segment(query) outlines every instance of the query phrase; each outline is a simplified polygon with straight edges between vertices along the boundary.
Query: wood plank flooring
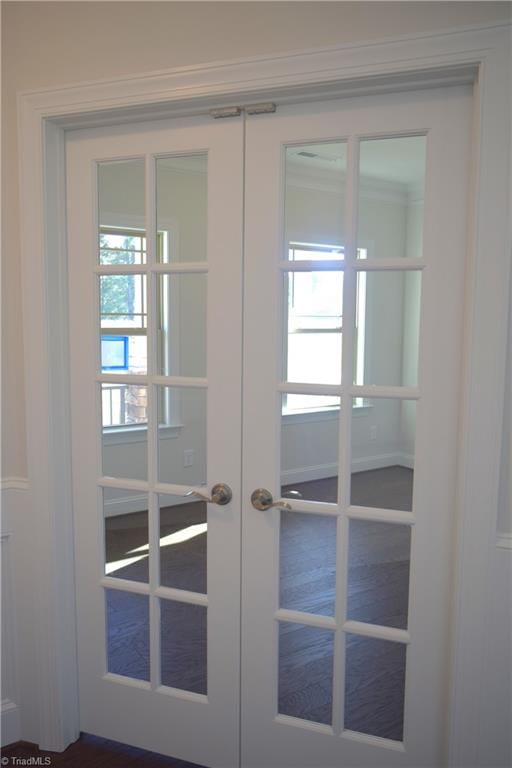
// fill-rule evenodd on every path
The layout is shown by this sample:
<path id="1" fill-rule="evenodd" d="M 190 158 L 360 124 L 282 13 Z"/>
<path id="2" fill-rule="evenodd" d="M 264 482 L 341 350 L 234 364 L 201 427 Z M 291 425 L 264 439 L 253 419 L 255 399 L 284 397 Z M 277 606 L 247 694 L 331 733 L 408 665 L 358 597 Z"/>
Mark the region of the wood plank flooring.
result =
<path id="1" fill-rule="evenodd" d="M 408 526 L 358 520 L 351 522 L 349 532 L 347 615 L 349 619 L 399 628 L 407 627 L 409 583 L 410 531 Z M 399 644 L 348 635 L 346 645 L 345 728 L 401 741 L 403 733 L 403 698 L 405 675 L 405 648 Z M 285 608 L 333 616 L 335 600 L 336 522 L 332 517 L 282 511 L 280 547 L 280 605 Z M 292 624 L 280 626 L 279 645 L 279 712 L 327 724 L 331 723 L 332 698 L 333 638 L 329 631 Z M 402 466 L 353 474 L 351 500 L 353 504 L 403 510 L 411 509 L 413 472 Z M 298 490 L 305 499 L 335 502 L 337 494 L 337 477 L 282 488 L 284 496 L 290 489 Z"/>
<path id="2" fill-rule="evenodd" d="M 362 520 L 350 522 L 347 610 L 350 619 L 400 628 L 407 627 L 409 576 L 410 527 Z M 281 607 L 334 616 L 336 565 L 336 520 L 332 517 L 282 511 L 280 545 L 280 603 Z M 346 654 L 346 728 L 400 740 L 402 732 L 405 659 L 402 647 L 388 642 L 348 636 Z M 332 695 L 333 638 L 330 632 L 287 623 L 280 627 L 279 712 L 323 723 L 331 723 Z M 167 685 L 203 693 L 207 692 L 206 647 L 206 609 L 170 601 L 162 601 L 162 679 Z M 163 585 L 206 593 L 206 534 L 192 535 L 184 541 L 173 541 L 173 535 L 193 530 L 206 522 L 206 504 L 200 502 L 161 509 L 161 580 Z M 148 597 L 111 591 L 107 603 L 109 622 L 109 669 L 114 672 L 149 680 Z M 350 498 L 355 505 L 411 510 L 413 470 L 397 466 L 353 474 Z M 109 519 L 106 535 L 108 562 L 122 561 L 147 541 L 147 513 L 136 514 Z M 297 489 L 305 499 L 335 503 L 337 494 L 337 477 L 282 487 L 282 493 Z M 148 576 L 146 557 L 111 574 L 124 578 L 146 581 Z"/>

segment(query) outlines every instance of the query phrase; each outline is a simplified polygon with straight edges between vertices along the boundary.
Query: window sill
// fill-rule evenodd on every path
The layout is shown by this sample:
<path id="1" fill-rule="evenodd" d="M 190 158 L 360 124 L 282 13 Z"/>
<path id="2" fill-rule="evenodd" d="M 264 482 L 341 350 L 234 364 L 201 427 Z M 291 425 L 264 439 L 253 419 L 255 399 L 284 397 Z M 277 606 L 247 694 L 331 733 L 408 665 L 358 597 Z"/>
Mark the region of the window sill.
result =
<path id="1" fill-rule="evenodd" d="M 325 408 L 313 411 L 303 412 L 294 412 L 290 411 L 282 414 L 284 424 L 294 423 L 310 423 L 335 420 L 339 418 L 339 408 Z M 352 413 L 353 417 L 360 417 L 368 415 L 374 407 L 371 403 L 362 405 L 353 406 Z"/>
<path id="2" fill-rule="evenodd" d="M 131 444 L 147 442 L 147 426 L 135 426 L 133 427 L 116 427 L 106 428 L 103 434 L 103 444 L 107 446 L 125 444 Z M 160 425 L 158 433 L 160 440 L 175 439 L 179 437 L 183 428 L 183 424 L 174 424 L 170 425 Z"/>

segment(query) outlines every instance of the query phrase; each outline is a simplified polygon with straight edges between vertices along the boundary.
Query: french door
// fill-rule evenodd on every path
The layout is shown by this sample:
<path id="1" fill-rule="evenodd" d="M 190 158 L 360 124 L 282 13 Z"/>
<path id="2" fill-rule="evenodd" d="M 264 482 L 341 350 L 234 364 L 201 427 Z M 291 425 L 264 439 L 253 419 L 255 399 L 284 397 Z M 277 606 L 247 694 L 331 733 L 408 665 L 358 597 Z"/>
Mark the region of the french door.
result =
<path id="1" fill-rule="evenodd" d="M 76 581 L 81 730 L 206 765 L 231 766 L 239 761 L 241 355 L 242 133 L 239 121 L 223 124 L 197 117 L 133 129 L 77 133 L 68 143 L 71 390 L 73 401 L 73 443 Z M 208 505 L 202 498 L 220 481 L 233 493 L 229 504 Z"/>
<path id="2" fill-rule="evenodd" d="M 464 90 L 450 89 L 433 93 L 400 94 L 283 108 L 275 115 L 248 119 L 246 140 L 243 531 L 242 554 L 242 766 L 302 768 L 341 766 L 441 766 L 447 711 L 448 642 L 459 371 L 465 255 L 464 236 L 468 155 L 469 96 Z M 264 487 L 277 504 L 259 512 L 248 505 L 252 491 Z"/>
<path id="3" fill-rule="evenodd" d="M 440 765 L 445 734 L 459 364 L 462 330 L 470 95 L 463 87 L 281 107 L 275 113 L 218 120 L 201 117 L 71 133 L 67 147 L 70 328 L 78 646 L 82 730 L 208 766 L 249 768 Z"/>

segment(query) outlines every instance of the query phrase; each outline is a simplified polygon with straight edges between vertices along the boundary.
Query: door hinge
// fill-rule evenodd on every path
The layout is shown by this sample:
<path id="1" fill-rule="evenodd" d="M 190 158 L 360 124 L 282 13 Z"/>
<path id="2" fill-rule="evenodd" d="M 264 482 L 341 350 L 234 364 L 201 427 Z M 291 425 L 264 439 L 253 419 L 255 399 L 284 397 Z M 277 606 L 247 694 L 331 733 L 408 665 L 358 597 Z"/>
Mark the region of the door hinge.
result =
<path id="1" fill-rule="evenodd" d="M 210 115 L 215 119 L 227 118 L 240 116 L 244 110 L 249 115 L 254 115 L 272 113 L 276 112 L 276 107 L 275 103 L 269 102 L 263 102 L 265 103 L 260 103 L 243 106 L 230 106 L 212 109 L 210 111 Z"/>

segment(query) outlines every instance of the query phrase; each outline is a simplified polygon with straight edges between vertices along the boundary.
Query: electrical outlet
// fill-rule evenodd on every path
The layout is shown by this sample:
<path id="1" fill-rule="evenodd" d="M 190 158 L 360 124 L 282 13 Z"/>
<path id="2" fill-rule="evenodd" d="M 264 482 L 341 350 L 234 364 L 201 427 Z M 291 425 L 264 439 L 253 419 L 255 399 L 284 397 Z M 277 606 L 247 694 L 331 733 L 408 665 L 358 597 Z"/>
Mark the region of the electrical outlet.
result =
<path id="1" fill-rule="evenodd" d="M 192 449 L 188 449 L 183 451 L 183 466 L 185 467 L 189 467 L 193 466 L 194 462 L 194 450 Z"/>
<path id="2" fill-rule="evenodd" d="M 370 440 L 375 441 L 377 438 L 377 427 L 376 425 L 372 425 L 370 428 Z"/>

